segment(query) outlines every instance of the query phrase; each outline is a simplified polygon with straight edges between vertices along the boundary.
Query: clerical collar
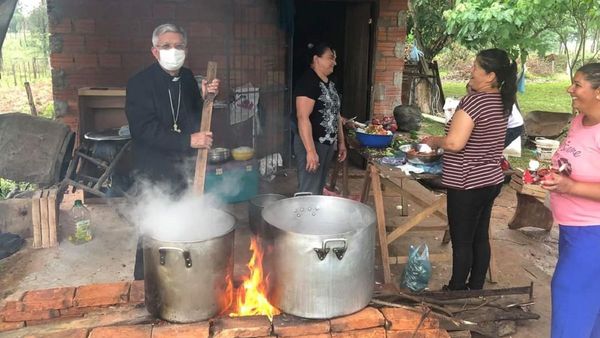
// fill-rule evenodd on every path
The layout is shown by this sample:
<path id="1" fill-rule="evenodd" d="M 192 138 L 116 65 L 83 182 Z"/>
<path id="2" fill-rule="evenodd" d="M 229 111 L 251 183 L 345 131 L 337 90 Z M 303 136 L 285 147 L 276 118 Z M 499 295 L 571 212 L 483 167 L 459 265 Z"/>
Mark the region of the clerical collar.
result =
<path id="1" fill-rule="evenodd" d="M 173 77 L 172 80 L 174 82 L 176 82 L 180 80 L 180 76 L 175 76 L 177 77 Z"/>

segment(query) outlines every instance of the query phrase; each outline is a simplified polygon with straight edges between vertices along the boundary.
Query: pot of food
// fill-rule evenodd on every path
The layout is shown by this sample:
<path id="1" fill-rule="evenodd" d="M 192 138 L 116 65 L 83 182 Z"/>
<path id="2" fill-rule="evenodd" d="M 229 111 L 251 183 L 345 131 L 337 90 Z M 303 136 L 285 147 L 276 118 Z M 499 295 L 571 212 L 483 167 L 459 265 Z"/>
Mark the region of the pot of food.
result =
<path id="1" fill-rule="evenodd" d="M 208 155 L 208 159 L 209 163 L 216 164 L 225 162 L 229 160 L 231 155 L 231 151 L 227 148 L 217 147 L 218 148 L 213 148 L 209 150 Z"/>
<path id="2" fill-rule="evenodd" d="M 249 211 L 249 225 L 250 229 L 254 234 L 259 236 L 264 237 L 265 233 L 265 226 L 264 221 L 261 214 L 263 209 L 267 206 L 274 202 L 287 198 L 286 196 L 279 194 L 260 194 L 262 195 L 257 195 L 250 199 L 248 211 Z"/>
<path id="3" fill-rule="evenodd" d="M 301 196 L 279 200 L 265 207 L 262 213 L 269 235 L 272 239 L 270 253 L 265 256 L 265 268 L 268 274 L 269 281 L 267 290 L 268 298 L 272 305 L 287 313 L 306 318 L 324 319 L 353 313 L 365 307 L 371 301 L 374 284 L 374 253 L 376 217 L 374 211 L 367 205 L 345 198 L 326 196 Z"/>
<path id="4" fill-rule="evenodd" d="M 220 313 L 229 307 L 232 299 L 233 253 L 235 217 L 227 213 L 216 209 L 208 209 L 201 220 L 194 224 L 194 229 L 184 226 L 179 228 L 170 226 L 146 233 L 143 238 L 145 290 L 145 303 L 148 311 L 155 316 L 171 322 L 184 323 L 206 320 Z"/>
<path id="5" fill-rule="evenodd" d="M 416 164 L 427 164 L 434 163 L 440 161 L 443 155 L 443 148 L 432 149 L 429 145 L 425 144 L 406 144 L 401 146 L 400 146 L 399 150 L 406 154 L 407 160 L 409 163 Z"/>

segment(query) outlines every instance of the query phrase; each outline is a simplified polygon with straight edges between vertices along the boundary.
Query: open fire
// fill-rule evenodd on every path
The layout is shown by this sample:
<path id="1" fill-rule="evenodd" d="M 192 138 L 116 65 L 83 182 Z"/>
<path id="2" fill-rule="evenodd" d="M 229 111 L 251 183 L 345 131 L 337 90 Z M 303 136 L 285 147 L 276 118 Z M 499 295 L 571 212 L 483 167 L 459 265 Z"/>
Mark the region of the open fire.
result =
<path id="1" fill-rule="evenodd" d="M 261 249 L 258 237 L 254 236 L 251 239 L 250 249 L 253 253 L 251 259 L 247 265 L 250 271 L 249 275 L 244 277 L 243 283 L 237 289 L 235 293 L 235 300 L 232 306 L 233 310 L 229 315 L 233 317 L 238 316 L 265 315 L 272 321 L 274 315 L 280 314 L 280 311 L 269 303 L 266 297 L 268 278 L 263 278 L 264 273 L 262 264 L 264 253 Z"/>

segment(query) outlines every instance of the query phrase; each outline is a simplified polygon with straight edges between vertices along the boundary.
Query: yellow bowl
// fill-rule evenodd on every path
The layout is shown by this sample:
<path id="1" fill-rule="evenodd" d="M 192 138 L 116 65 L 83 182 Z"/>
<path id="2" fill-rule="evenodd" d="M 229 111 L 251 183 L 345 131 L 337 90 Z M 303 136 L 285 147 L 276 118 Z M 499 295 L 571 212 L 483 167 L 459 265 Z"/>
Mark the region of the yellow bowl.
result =
<path id="1" fill-rule="evenodd" d="M 246 161 L 252 159 L 254 156 L 254 149 L 250 147 L 240 147 L 233 149 L 231 152 L 231 154 L 234 159 L 234 160 L 241 161 Z"/>

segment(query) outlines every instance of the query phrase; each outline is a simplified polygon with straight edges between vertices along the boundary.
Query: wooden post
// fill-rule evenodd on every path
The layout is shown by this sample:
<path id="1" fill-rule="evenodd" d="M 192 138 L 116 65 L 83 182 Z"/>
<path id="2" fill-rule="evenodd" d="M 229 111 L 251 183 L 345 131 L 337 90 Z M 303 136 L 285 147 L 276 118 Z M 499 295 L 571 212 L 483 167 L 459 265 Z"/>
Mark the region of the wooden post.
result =
<path id="1" fill-rule="evenodd" d="M 198 152 L 195 171 L 194 184 L 194 191 L 198 194 L 204 194 L 206 166 L 207 168 L 208 148 L 198 149 Z M 212 115 L 213 103 L 215 95 L 214 94 L 206 93 L 206 97 L 204 101 L 203 106 L 200 129 L 200 132 L 210 132 Z M 209 60 L 207 68 L 207 74 L 206 81 L 209 83 L 216 78 L 217 67 L 217 63 Z"/>
<path id="2" fill-rule="evenodd" d="M 34 192 L 31 200 L 32 206 L 32 223 L 33 245 L 34 248 L 42 248 L 41 233 L 41 224 L 40 205 L 41 189 Z"/>
<path id="3" fill-rule="evenodd" d="M 49 248 L 49 233 L 48 210 L 48 190 L 42 190 L 40 201 L 40 208 L 41 226 L 41 230 L 42 248 Z"/>
<path id="4" fill-rule="evenodd" d="M 58 243 L 57 233 L 58 219 L 58 215 L 59 213 L 57 200 L 58 198 L 58 188 L 53 188 L 49 190 L 48 199 L 48 212 L 49 224 L 48 222 L 49 228 L 49 247 L 55 247 Z"/>
<path id="5" fill-rule="evenodd" d="M 31 115 L 36 116 L 38 115 L 37 112 L 31 89 L 30 84 L 29 82 L 25 82 L 24 84 L 26 91 L 30 108 Z"/>

